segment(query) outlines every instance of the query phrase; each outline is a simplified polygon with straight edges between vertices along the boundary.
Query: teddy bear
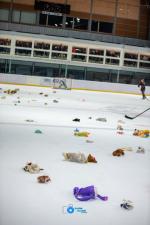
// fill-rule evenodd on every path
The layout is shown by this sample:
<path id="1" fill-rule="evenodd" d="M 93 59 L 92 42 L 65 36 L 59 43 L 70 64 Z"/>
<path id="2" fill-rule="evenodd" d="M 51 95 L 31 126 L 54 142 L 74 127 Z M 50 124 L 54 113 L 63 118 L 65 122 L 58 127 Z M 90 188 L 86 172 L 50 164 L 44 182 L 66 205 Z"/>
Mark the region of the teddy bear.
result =
<path id="1" fill-rule="evenodd" d="M 42 170 L 44 170 L 37 165 L 38 164 L 33 164 L 32 162 L 28 162 L 28 164 L 27 162 L 24 168 L 23 167 L 24 171 L 31 173 L 38 173 Z"/>
<path id="2" fill-rule="evenodd" d="M 94 158 L 90 153 L 87 158 L 87 162 L 97 163 L 96 158 L 95 160 L 95 156 Z"/>
<path id="3" fill-rule="evenodd" d="M 150 131 L 148 130 L 140 130 L 134 129 L 133 135 L 136 136 L 145 137 L 149 137 L 150 133 Z"/>
<path id="4" fill-rule="evenodd" d="M 50 177 L 46 175 L 41 176 L 37 177 L 37 181 L 40 183 L 47 183 L 51 181 Z"/>
<path id="5" fill-rule="evenodd" d="M 117 157 L 124 155 L 125 154 L 123 149 L 119 149 L 115 150 L 112 154 L 114 156 L 119 156 Z"/>
<path id="6" fill-rule="evenodd" d="M 96 158 L 95 160 L 95 156 L 94 158 L 90 153 L 87 158 L 83 153 L 63 153 L 63 155 L 66 161 L 76 162 L 81 163 L 86 163 L 90 162 L 93 163 L 97 163 Z"/>

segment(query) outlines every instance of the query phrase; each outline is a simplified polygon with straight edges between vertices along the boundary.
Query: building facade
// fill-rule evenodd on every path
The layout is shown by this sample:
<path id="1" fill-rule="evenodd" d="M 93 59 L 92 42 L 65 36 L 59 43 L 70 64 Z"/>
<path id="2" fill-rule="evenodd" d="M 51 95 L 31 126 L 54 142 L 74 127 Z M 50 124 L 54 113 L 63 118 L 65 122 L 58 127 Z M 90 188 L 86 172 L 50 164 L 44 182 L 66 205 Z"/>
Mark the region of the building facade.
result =
<path id="1" fill-rule="evenodd" d="M 0 0 L 0 73 L 21 74 L 34 76 L 57 77 L 69 77 L 74 79 L 100 81 L 116 83 L 137 84 L 138 80 L 142 78 L 146 80 L 147 85 L 150 85 L 150 40 L 149 42 L 150 14 L 149 1 L 130 0 L 106 0 L 102 1 L 98 0 L 55 0 L 51 1 L 19 0 Z"/>
<path id="2" fill-rule="evenodd" d="M 119 36 L 135 38 L 149 40 L 150 20 L 150 1 L 148 0 L 84 0 L 46 0 L 45 3 L 53 3 L 58 4 L 46 8 L 46 5 L 38 4 L 41 1 L 31 0 L 0 0 L 0 21 L 9 21 L 9 23 L 30 24 L 40 26 L 51 27 L 75 30 L 82 31 L 86 31 L 94 33 L 104 33 Z M 58 8 L 62 5 L 67 5 L 69 8 L 65 11 Z"/>

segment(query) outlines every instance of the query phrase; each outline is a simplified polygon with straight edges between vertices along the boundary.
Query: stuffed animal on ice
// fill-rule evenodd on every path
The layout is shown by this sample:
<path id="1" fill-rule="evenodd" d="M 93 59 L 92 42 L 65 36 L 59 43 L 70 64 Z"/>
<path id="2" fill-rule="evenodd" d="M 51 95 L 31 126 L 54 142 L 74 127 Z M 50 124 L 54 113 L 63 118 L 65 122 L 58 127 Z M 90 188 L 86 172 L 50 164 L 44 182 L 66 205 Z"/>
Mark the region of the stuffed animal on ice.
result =
<path id="1" fill-rule="evenodd" d="M 137 153 L 145 153 L 145 149 L 143 147 L 139 146 L 136 152 Z"/>
<path id="2" fill-rule="evenodd" d="M 80 163 L 86 163 L 90 162 L 93 163 L 97 163 L 96 159 L 90 154 L 89 154 L 87 158 L 83 153 L 63 153 L 63 155 L 66 161 L 68 161 Z"/>
<path id="3" fill-rule="evenodd" d="M 123 129 L 122 125 L 117 125 L 117 130 L 123 130 Z"/>
<path id="4" fill-rule="evenodd" d="M 144 137 L 145 137 L 145 138 L 150 136 L 150 130 L 142 130 L 134 129 L 133 135 L 135 136 Z"/>
<path id="5" fill-rule="evenodd" d="M 91 134 L 88 132 L 85 131 L 81 132 L 74 132 L 75 137 L 76 136 L 83 137 L 87 137 Z"/>
<path id="6" fill-rule="evenodd" d="M 129 210 L 133 209 L 134 206 L 133 205 L 132 201 L 128 200 L 122 200 L 124 201 L 120 204 L 121 208 L 126 209 L 124 210 Z"/>
<path id="7" fill-rule="evenodd" d="M 20 89 L 15 89 L 13 90 L 9 89 L 3 92 L 11 95 L 12 94 L 16 94 L 19 90 Z"/>
<path id="8" fill-rule="evenodd" d="M 42 176 L 37 177 L 37 181 L 40 183 L 47 183 L 51 181 L 50 177 L 46 175 L 47 176 L 44 175 Z"/>
<path id="9" fill-rule="evenodd" d="M 91 140 L 86 140 L 86 143 L 93 143 L 95 141 Z"/>
<path id="10" fill-rule="evenodd" d="M 31 163 L 33 162 L 28 162 L 23 169 L 24 169 L 24 171 L 31 173 L 38 173 L 42 170 L 45 170 L 41 168 L 36 164 Z"/>
<path id="11" fill-rule="evenodd" d="M 97 195 L 97 191 L 96 189 L 92 184 L 91 186 L 85 187 L 84 188 L 74 187 L 73 192 L 75 198 L 80 201 L 87 201 L 93 199 L 99 198 L 100 200 L 107 201 L 108 199 L 108 197 L 106 196 L 102 196 L 98 194 Z"/>
<path id="12" fill-rule="evenodd" d="M 115 150 L 112 154 L 114 156 L 118 156 L 119 157 L 125 154 L 123 149 L 119 149 Z"/>

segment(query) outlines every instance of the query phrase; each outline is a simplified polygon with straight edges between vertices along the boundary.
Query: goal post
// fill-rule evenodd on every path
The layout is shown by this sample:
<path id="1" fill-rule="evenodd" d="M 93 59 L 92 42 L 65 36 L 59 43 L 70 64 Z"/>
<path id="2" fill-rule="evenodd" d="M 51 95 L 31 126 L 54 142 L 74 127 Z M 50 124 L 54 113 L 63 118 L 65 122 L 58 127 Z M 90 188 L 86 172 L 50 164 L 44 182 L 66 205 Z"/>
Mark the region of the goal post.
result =
<path id="1" fill-rule="evenodd" d="M 72 86 L 72 79 L 71 78 L 67 78 L 55 77 L 54 79 L 53 77 L 52 84 L 52 88 L 57 89 L 71 90 Z"/>

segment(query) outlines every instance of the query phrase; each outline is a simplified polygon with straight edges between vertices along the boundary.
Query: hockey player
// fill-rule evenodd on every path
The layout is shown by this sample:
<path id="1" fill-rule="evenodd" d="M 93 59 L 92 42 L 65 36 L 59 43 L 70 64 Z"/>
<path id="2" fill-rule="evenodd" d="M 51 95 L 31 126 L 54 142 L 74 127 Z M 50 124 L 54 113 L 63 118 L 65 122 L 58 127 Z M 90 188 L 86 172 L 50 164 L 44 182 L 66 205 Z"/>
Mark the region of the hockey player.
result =
<path id="1" fill-rule="evenodd" d="M 146 100 L 145 91 L 145 83 L 144 79 L 141 79 L 138 84 L 138 87 L 142 88 L 140 89 L 144 100 L 145 98 Z"/>

